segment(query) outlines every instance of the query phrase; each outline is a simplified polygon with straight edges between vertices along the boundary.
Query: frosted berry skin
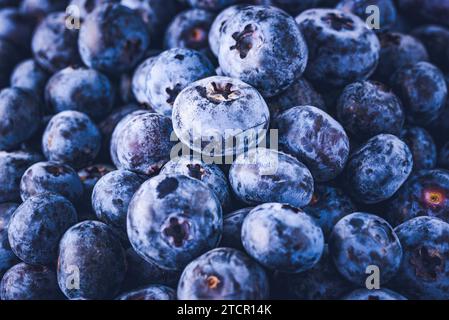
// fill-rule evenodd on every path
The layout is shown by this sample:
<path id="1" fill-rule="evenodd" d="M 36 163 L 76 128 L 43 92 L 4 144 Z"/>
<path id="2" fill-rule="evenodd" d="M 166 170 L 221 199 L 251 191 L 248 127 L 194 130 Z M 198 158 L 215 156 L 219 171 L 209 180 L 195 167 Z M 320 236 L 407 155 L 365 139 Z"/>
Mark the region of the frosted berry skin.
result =
<path id="1" fill-rule="evenodd" d="M 133 197 L 128 208 L 127 229 L 129 239 L 136 252 L 148 261 L 153 262 L 166 269 L 175 270 L 181 270 L 193 259 L 217 245 L 222 233 L 222 210 L 219 202 L 213 191 L 200 181 L 181 175 L 159 175 L 143 183 Z"/>
<path id="2" fill-rule="evenodd" d="M 3 277 L 4 273 L 10 268 L 14 265 L 20 261 L 18 259 L 12 250 L 9 243 L 8 236 L 8 225 L 11 217 L 19 205 L 20 204 L 10 202 L 0 204 L 0 277 Z"/>
<path id="3" fill-rule="evenodd" d="M 367 79 L 375 70 L 379 57 L 380 44 L 374 32 L 367 27 L 364 21 L 353 14 L 334 9 L 308 9 L 295 18 L 309 48 L 309 60 L 305 73 L 306 78 L 315 83 L 329 87 L 341 87 L 353 82 Z"/>
<path id="4" fill-rule="evenodd" d="M 22 151 L 18 151 L 10 152 L 0 151 L 0 202 L 2 203 L 12 201 L 20 200 L 20 181 L 22 176 L 27 169 L 29 167 L 33 164 L 42 160 L 42 156 L 40 154 Z"/>
<path id="5" fill-rule="evenodd" d="M 19 263 L 14 266 L 5 273 L 0 284 L 0 300 L 57 300 L 64 299 L 58 286 L 55 272 L 50 267 L 29 265 L 25 263 Z"/>
<path id="6" fill-rule="evenodd" d="M 147 112 L 142 114 L 133 116 L 126 122 L 121 130 L 121 135 L 117 136 L 116 150 L 117 154 L 117 159 L 121 168 L 141 174 L 150 175 L 156 173 L 170 158 L 170 152 L 174 144 L 172 137 L 172 126 L 170 118 L 154 113 Z"/>
<path id="7" fill-rule="evenodd" d="M 345 181 L 346 189 L 356 202 L 371 204 L 377 203 L 385 200 L 391 197 L 400 187 L 406 180 L 412 171 L 413 163 L 412 155 L 407 145 L 397 137 L 389 134 L 380 134 L 370 139 L 351 155 L 345 170 Z"/>
<path id="8" fill-rule="evenodd" d="M 172 115 L 173 104 L 178 94 L 188 85 L 195 81 L 215 75 L 215 71 L 213 66 L 206 56 L 199 52 L 193 50 L 180 48 L 174 48 L 166 51 L 157 56 L 149 68 L 146 76 L 145 89 L 145 94 L 150 104 L 156 112 L 168 116 Z"/>
<path id="9" fill-rule="evenodd" d="M 59 195 L 47 193 L 28 198 L 14 213 L 9 223 L 8 232 L 9 242 L 14 253 L 23 261 L 30 264 L 49 265 L 55 264 L 57 259 L 59 241 L 65 231 L 77 222 L 77 214 L 75 209 L 71 203 L 66 199 Z"/>
<path id="10" fill-rule="evenodd" d="M 114 90 L 109 80 L 106 76 L 95 70 L 86 68 L 68 67 L 53 75 L 47 83 L 45 92 L 46 100 L 46 104 L 56 113 L 68 110 L 74 110 L 82 112 L 95 119 L 99 119 L 105 117 L 112 109 L 114 102 Z"/>
<path id="11" fill-rule="evenodd" d="M 321 229 L 310 216 L 306 214 L 300 209 L 285 204 L 277 203 L 265 203 L 254 208 L 246 217 L 243 223 L 241 236 L 243 245 L 248 254 L 267 268 L 283 272 L 294 273 L 298 273 L 310 269 L 319 261 L 324 249 L 324 237 Z"/>
<path id="12" fill-rule="evenodd" d="M 193 150 L 208 156 L 217 156 L 239 154 L 247 147 L 254 147 L 265 135 L 264 130 L 268 129 L 270 116 L 268 107 L 260 94 L 251 86 L 239 80 L 226 77 L 214 76 L 194 82 L 180 92 L 174 103 L 172 117 L 174 130 L 179 139 Z"/>
<path id="13" fill-rule="evenodd" d="M 312 173 L 314 180 L 318 182 L 328 181 L 336 177 L 343 169 L 346 163 L 349 153 L 349 141 L 345 131 L 341 125 L 329 115 L 323 111 L 313 106 L 299 106 L 288 109 L 276 117 L 274 126 L 279 130 L 279 143 L 283 151 L 294 156 L 304 163 Z"/>
<path id="14" fill-rule="evenodd" d="M 147 79 L 150 72 L 152 66 L 155 61 L 157 56 L 153 56 L 148 58 L 141 63 L 135 70 L 133 74 L 131 85 L 132 91 L 135 98 L 139 103 L 144 104 L 149 106 L 151 104 L 149 99 L 146 93 L 147 87 Z"/>
<path id="15" fill-rule="evenodd" d="M 337 108 L 337 112 L 338 118 L 343 127 L 351 134 L 358 139 L 366 139 L 382 133 L 387 133 L 399 135 L 403 126 L 405 118 L 401 102 L 397 96 L 383 84 L 370 81 L 359 81 L 345 87 L 338 101 Z"/>
<path id="16" fill-rule="evenodd" d="M 412 35 L 418 38 L 425 46 L 429 54 L 431 61 L 444 71 L 449 71 L 449 29 L 445 27 L 437 25 L 425 25 L 412 30 Z"/>
<path id="17" fill-rule="evenodd" d="M 101 147 L 101 133 L 95 124 L 86 114 L 76 111 L 69 110 L 61 112 L 52 117 L 47 126 L 42 137 L 42 146 L 43 152 L 48 160 L 62 162 L 70 165 L 76 169 L 84 167 L 89 164 L 95 159 L 99 152 Z"/>
<path id="18" fill-rule="evenodd" d="M 49 192 L 59 194 L 65 197 L 74 203 L 80 200 L 83 193 L 83 188 L 81 180 L 75 171 L 69 166 L 57 162 L 50 161 L 46 162 L 39 162 L 32 165 L 25 171 L 21 179 L 20 184 L 21 199 L 24 201 L 30 197 Z"/>
<path id="19" fill-rule="evenodd" d="M 192 159 L 188 156 L 182 156 L 173 159 L 164 165 L 160 173 L 163 174 L 181 174 L 201 181 L 214 191 L 221 204 L 223 209 L 227 209 L 231 204 L 231 192 L 225 175 L 218 166 L 212 163 L 208 164 L 199 159 Z"/>
<path id="20" fill-rule="evenodd" d="M 126 266 L 125 253 L 118 239 L 110 227 L 101 222 L 95 221 L 84 221 L 73 226 L 66 232 L 60 242 L 58 263 L 57 270 L 58 283 L 60 288 L 66 297 L 70 299 L 110 299 L 117 296 L 125 276 Z M 76 270 L 74 266 L 78 267 L 79 275 L 79 288 L 68 287 L 67 285 Z"/>
<path id="21" fill-rule="evenodd" d="M 229 180 L 234 192 L 239 199 L 248 204 L 258 204 L 268 202 L 277 202 L 289 204 L 296 207 L 301 207 L 308 204 L 312 198 L 314 188 L 312 175 L 307 167 L 293 157 L 275 150 L 262 148 L 257 148 L 244 153 L 238 156 L 232 165 L 229 174 Z"/>
<path id="22" fill-rule="evenodd" d="M 380 283 L 387 283 L 397 272 L 401 263 L 402 255 L 402 249 L 399 240 L 392 227 L 383 219 L 375 215 L 361 212 L 357 212 L 346 216 L 339 221 L 334 227 L 329 239 L 329 249 L 336 267 L 341 274 L 348 280 L 357 285 L 364 286 L 367 276 L 366 271 L 369 266 L 378 266 L 380 274 Z"/>
<path id="23" fill-rule="evenodd" d="M 150 285 L 150 286 L 140 289 L 128 292 L 123 294 L 119 296 L 116 300 L 176 300 L 176 294 L 175 290 L 169 287 L 161 285 Z"/>
<path id="24" fill-rule="evenodd" d="M 269 281 L 264 269 L 244 253 L 235 249 L 229 248 L 216 248 L 206 253 L 189 263 L 182 273 L 177 290 L 177 295 L 179 300 L 263 300 L 269 298 Z"/>
<path id="25" fill-rule="evenodd" d="M 48 15 L 38 26 L 35 30 L 31 44 L 34 57 L 40 66 L 50 73 L 56 72 L 68 66 L 79 64 L 81 61 L 78 51 L 77 43 L 78 35 L 78 29 L 66 29 L 66 14 L 61 12 L 57 12 Z"/>
<path id="26" fill-rule="evenodd" d="M 342 300 L 408 300 L 404 296 L 391 290 L 384 288 L 376 290 L 362 289 L 357 289 L 346 295 L 342 297 Z"/>
<path id="27" fill-rule="evenodd" d="M 435 66 L 427 62 L 419 62 L 411 66 L 407 66 L 397 71 L 393 76 L 391 80 L 393 88 L 396 93 L 403 103 L 406 111 L 408 121 L 413 124 L 420 125 L 426 125 L 437 119 L 442 112 L 446 104 L 446 100 L 448 91 L 443 73 Z"/>
<path id="28" fill-rule="evenodd" d="M 50 75 L 33 59 L 27 59 L 18 64 L 11 75 L 11 86 L 30 90 L 34 92 L 39 98 L 43 97 L 44 89 Z"/>
<path id="29" fill-rule="evenodd" d="M 429 216 L 439 218 L 447 222 L 449 221 L 449 171 L 442 169 L 436 169 L 432 170 L 422 170 L 413 175 L 399 190 L 393 199 L 389 203 L 386 210 L 388 220 L 394 225 L 398 225 L 406 221 L 419 216 Z"/>
<path id="30" fill-rule="evenodd" d="M 401 242 L 404 254 L 400 270 L 393 281 L 392 289 L 397 289 L 411 299 L 442 299 L 447 300 L 449 296 L 447 289 L 449 282 L 449 265 L 448 261 L 449 257 L 449 248 L 447 240 L 449 236 L 449 224 L 439 219 L 430 217 L 417 217 L 402 224 L 395 229 L 395 231 Z"/>
<path id="31" fill-rule="evenodd" d="M 243 222 L 245 218 L 254 207 L 244 208 L 224 215 L 223 220 L 223 232 L 219 247 L 228 247 L 244 251 L 243 245 L 241 239 L 241 229 Z"/>
<path id="32" fill-rule="evenodd" d="M 140 61 L 149 45 L 149 36 L 147 27 L 138 13 L 126 7 L 119 4 L 106 4 L 96 8 L 91 14 L 87 16 L 81 27 L 78 40 L 79 52 L 84 63 L 89 67 L 110 74 L 119 74 L 130 70 Z"/>
<path id="33" fill-rule="evenodd" d="M 303 74 L 308 60 L 308 51 L 304 39 L 293 18 L 280 9 L 267 6 L 247 6 L 237 11 L 226 23 L 221 32 L 218 58 L 221 69 L 226 76 L 239 79 L 253 86 L 265 97 L 272 97 L 284 90 Z"/>
<path id="34" fill-rule="evenodd" d="M 0 150 L 7 150 L 15 148 L 23 142 L 32 137 L 37 131 L 39 127 L 41 116 L 41 106 L 33 93 L 27 90 L 19 88 L 7 88 L 0 91 Z"/>
<path id="35" fill-rule="evenodd" d="M 400 137 L 408 146 L 413 156 L 413 169 L 416 171 L 424 169 L 432 169 L 436 166 L 437 158 L 437 153 L 436 146 L 432 137 L 424 128 L 418 127 L 407 127 L 402 130 Z"/>

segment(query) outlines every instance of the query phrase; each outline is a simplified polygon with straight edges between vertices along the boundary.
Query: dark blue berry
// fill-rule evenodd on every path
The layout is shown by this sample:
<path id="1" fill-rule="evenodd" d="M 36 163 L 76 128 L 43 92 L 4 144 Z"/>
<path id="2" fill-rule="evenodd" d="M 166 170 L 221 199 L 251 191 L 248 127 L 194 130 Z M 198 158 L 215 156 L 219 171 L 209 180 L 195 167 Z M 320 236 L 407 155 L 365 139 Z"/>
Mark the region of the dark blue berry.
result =
<path id="1" fill-rule="evenodd" d="M 449 29 L 442 26 L 436 25 L 426 25 L 416 29 L 412 31 L 413 36 L 414 36 L 421 40 L 426 47 L 430 57 L 430 60 L 435 64 L 442 70 L 449 71 Z"/>
<path id="2" fill-rule="evenodd" d="M 400 137 L 408 146 L 413 156 L 413 168 L 415 171 L 425 169 L 432 169 L 436 166 L 437 158 L 437 154 L 436 147 L 434 141 L 432 137 L 424 128 L 418 127 L 407 127 L 402 130 Z"/>
<path id="3" fill-rule="evenodd" d="M 244 250 L 241 238 L 241 230 L 244 219 L 253 208 L 245 208 L 226 214 L 223 218 L 223 233 L 219 247 L 227 247 L 234 248 L 240 250 Z"/>
<path id="4" fill-rule="evenodd" d="M 38 96 L 36 97 L 43 98 L 44 94 L 44 89 L 48 79 L 49 75 L 45 70 L 40 67 L 36 61 L 32 59 L 27 59 L 29 60 L 25 60 L 16 66 L 11 76 L 11 87 L 18 87 L 32 91 Z"/>

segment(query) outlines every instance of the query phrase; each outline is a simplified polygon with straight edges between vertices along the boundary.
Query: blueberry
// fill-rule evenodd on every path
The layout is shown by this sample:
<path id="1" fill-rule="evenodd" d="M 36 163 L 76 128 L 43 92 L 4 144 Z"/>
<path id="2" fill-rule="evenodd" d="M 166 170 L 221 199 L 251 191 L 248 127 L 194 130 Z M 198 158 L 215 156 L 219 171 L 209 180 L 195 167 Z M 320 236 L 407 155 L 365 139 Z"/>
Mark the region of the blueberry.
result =
<path id="1" fill-rule="evenodd" d="M 379 61 L 378 65 L 373 77 L 378 80 L 385 83 L 389 83 L 391 75 L 400 69 L 408 65 L 423 61 L 428 61 L 429 59 L 427 51 L 423 44 L 416 38 L 412 36 L 396 32 L 385 32 L 378 35 L 381 47 Z"/>
<path id="2" fill-rule="evenodd" d="M 126 266 L 125 253 L 118 239 L 110 227 L 103 223 L 96 221 L 84 221 L 70 228 L 64 235 L 60 242 L 57 274 L 59 286 L 65 295 L 70 299 L 109 299 L 116 296 L 123 282 L 126 270 Z M 79 276 L 79 287 L 73 285 L 73 275 Z"/>
<path id="3" fill-rule="evenodd" d="M 46 86 L 45 95 L 47 105 L 56 113 L 68 110 L 75 110 L 86 114 L 95 119 L 99 119 L 105 117 L 112 109 L 114 102 L 114 90 L 108 78 L 104 75 L 97 71 L 92 69 L 67 67 L 52 76 Z"/>
<path id="4" fill-rule="evenodd" d="M 337 112 L 338 118 L 345 129 L 355 137 L 359 139 L 366 139 L 381 133 L 387 133 L 399 135 L 404 123 L 405 117 L 401 102 L 397 96 L 387 87 L 380 83 L 369 81 L 360 81 L 346 86 L 339 99 L 337 106 Z"/>
<path id="5" fill-rule="evenodd" d="M 12 149 L 16 147 L 26 140 L 32 137 L 35 132 L 39 129 L 39 123 L 41 115 L 41 107 L 34 94 L 26 89 L 16 88 L 7 88 L 0 91 L 0 150 L 5 150 Z"/>
<path id="6" fill-rule="evenodd" d="M 64 11 L 68 4 L 70 0 L 22 0 L 21 2 L 20 9 L 25 13 L 39 19 L 43 18 L 47 15 L 54 12 L 60 11 Z"/>
<path id="7" fill-rule="evenodd" d="M 408 297 L 412 299 L 442 299 L 447 300 L 449 296 L 447 289 L 449 282 L 449 246 L 447 240 L 449 236 L 449 225 L 441 220 L 430 217 L 417 217 L 402 224 L 395 229 L 402 245 L 404 254 L 400 270 L 395 278 L 393 287 L 402 292 Z"/>
<path id="8" fill-rule="evenodd" d="M 416 29 L 412 31 L 413 36 L 414 36 L 421 40 L 426 47 L 428 52 L 430 56 L 430 60 L 434 63 L 440 68 L 446 71 L 449 71 L 449 29 L 442 26 L 434 25 L 426 25 Z"/>
<path id="9" fill-rule="evenodd" d="M 203 182 L 181 175 L 159 175 L 143 183 L 133 197 L 128 207 L 127 226 L 128 236 L 131 243 L 136 252 L 148 261 L 153 262 L 164 268 L 172 270 L 180 270 L 193 259 L 216 246 L 221 236 L 222 230 L 222 212 L 220 204 L 214 193 Z"/>
<path id="10" fill-rule="evenodd" d="M 369 266 L 375 266 L 379 269 L 380 275 L 380 282 L 385 283 L 391 279 L 397 272 L 400 266 L 402 257 L 402 250 L 400 241 L 390 225 L 383 219 L 372 214 L 356 212 L 342 218 L 334 227 L 329 239 L 329 249 L 337 269 L 345 278 L 355 284 L 361 286 L 365 285 L 367 277 L 366 271 Z"/>
<path id="11" fill-rule="evenodd" d="M 220 11 L 239 2 L 241 0 L 187 0 L 187 1 L 191 7 L 196 8 L 203 9 L 209 11 Z"/>
<path id="12" fill-rule="evenodd" d="M 302 75 L 306 67 L 308 56 L 306 43 L 293 18 L 277 8 L 266 6 L 247 6 L 237 11 L 226 23 L 220 34 L 219 59 L 220 67 L 225 75 L 239 79 L 257 88 L 264 97 L 271 97 L 278 94 L 292 84 L 296 79 Z"/>
<path id="13" fill-rule="evenodd" d="M 87 16 L 80 29 L 78 42 L 79 50 L 82 60 L 88 67 L 111 74 L 119 74 L 130 70 L 139 62 L 148 46 L 150 41 L 148 31 L 142 19 L 138 13 L 127 7 L 117 4 L 109 3 L 98 7 L 89 15 Z"/>
<path id="14" fill-rule="evenodd" d="M 436 146 L 432 137 L 424 128 L 418 127 L 405 127 L 401 133 L 400 137 L 408 146 L 413 156 L 413 167 L 415 171 L 423 169 L 431 169 L 436 166 L 437 156 Z"/>
<path id="15" fill-rule="evenodd" d="M 428 0 L 424 1 L 418 0 L 397 0 L 397 4 L 400 11 L 409 16 L 431 22 L 444 25 L 449 26 L 449 22 L 447 18 L 449 15 L 449 2 L 445 0 Z"/>
<path id="16" fill-rule="evenodd" d="M 171 116 L 174 102 L 179 93 L 187 86 L 195 81 L 214 75 L 215 73 L 213 66 L 206 56 L 194 50 L 179 48 L 175 48 L 162 53 L 153 60 L 147 71 L 144 92 L 147 100 L 152 108 L 159 113 L 167 116 Z"/>
<path id="17" fill-rule="evenodd" d="M 217 248 L 206 253 L 191 262 L 184 270 L 178 285 L 177 294 L 179 300 L 259 300 L 268 299 L 269 295 L 269 287 L 268 278 L 262 267 L 255 262 L 242 252 L 231 248 Z"/>
<path id="18" fill-rule="evenodd" d="M 164 46 L 166 49 L 177 48 L 186 48 L 196 50 L 209 55 L 208 38 L 208 33 L 211 25 L 214 19 L 214 14 L 201 9 L 190 9 L 177 14 L 165 31 Z"/>
<path id="19" fill-rule="evenodd" d="M 23 201 L 33 196 L 37 196 L 41 194 L 49 192 L 59 194 L 65 197 L 74 203 L 80 200 L 83 193 L 83 187 L 80 179 L 75 171 L 69 166 L 56 162 L 51 161 L 47 162 L 38 162 L 30 166 L 24 173 L 20 182 L 20 187 L 21 197 Z"/>
<path id="20" fill-rule="evenodd" d="M 334 226 L 340 219 L 349 214 L 356 211 L 356 207 L 350 197 L 346 195 L 342 189 L 324 184 L 317 184 L 311 201 L 307 206 L 303 207 L 304 211 L 315 219 L 318 225 L 321 227 L 326 238 L 331 232 Z"/>
<path id="21" fill-rule="evenodd" d="M 268 107 L 260 94 L 251 86 L 239 80 L 226 77 L 214 76 L 194 82 L 181 91 L 174 103 L 172 117 L 174 130 L 179 139 L 193 150 L 208 156 L 217 156 L 237 154 L 242 152 L 245 147 L 253 147 L 265 136 L 264 132 L 261 136 L 260 132 L 268 128 L 270 116 Z"/>
<path id="22" fill-rule="evenodd" d="M 329 115 L 316 107 L 310 106 L 292 107 L 280 114 L 275 120 L 275 125 L 278 129 L 279 135 L 279 144 L 284 151 L 296 157 L 306 165 L 310 170 L 315 180 L 319 182 L 331 180 L 337 176 L 343 169 L 349 154 L 349 140 L 342 126 Z"/>
<path id="23" fill-rule="evenodd" d="M 22 176 L 29 166 L 37 162 L 42 160 L 42 156 L 40 154 L 22 151 L 18 151 L 10 152 L 0 151 L 0 203 L 11 201 L 15 201 L 20 199 L 20 181 Z"/>
<path id="24" fill-rule="evenodd" d="M 116 300 L 176 300 L 176 294 L 175 290 L 169 287 L 161 285 L 151 285 L 144 288 L 125 293 L 119 296 Z"/>
<path id="25" fill-rule="evenodd" d="M 29 265 L 24 263 L 18 263 L 6 272 L 0 284 L 0 300 L 59 300 L 63 298 L 58 286 L 55 272 L 50 267 Z"/>
<path id="26" fill-rule="evenodd" d="M 309 61 L 305 73 L 306 78 L 313 82 L 325 87 L 341 87 L 353 82 L 366 79 L 374 72 L 379 58 L 380 44 L 374 32 L 368 29 L 367 25 L 358 17 L 353 14 L 334 9 L 310 9 L 300 14 L 296 19 L 300 29 L 306 40 L 309 50 Z"/>
<path id="27" fill-rule="evenodd" d="M 188 156 L 181 156 L 183 157 L 178 157 L 171 160 L 166 164 L 165 164 L 160 173 L 168 175 L 177 174 L 185 175 L 203 182 L 214 191 L 224 210 L 231 206 L 231 192 L 225 175 L 218 166 L 212 163 L 208 164 L 199 159 L 193 159 Z"/>
<path id="28" fill-rule="evenodd" d="M 49 77 L 49 75 L 45 70 L 40 67 L 36 61 L 32 59 L 27 59 L 29 60 L 25 60 L 16 66 L 11 76 L 11 87 L 18 87 L 32 91 L 40 98 L 43 98 L 45 86 Z"/>
<path id="29" fill-rule="evenodd" d="M 22 59 L 22 54 L 19 54 L 17 48 L 13 45 L 7 41 L 0 38 L 0 89 L 9 86 L 10 75 L 13 70 L 15 65 Z"/>
<path id="30" fill-rule="evenodd" d="M 226 214 L 223 218 L 223 232 L 219 247 L 227 247 L 234 248 L 240 250 L 244 250 L 241 238 L 241 230 L 243 222 L 245 218 L 254 207 L 245 208 Z"/>
<path id="31" fill-rule="evenodd" d="M 243 223 L 241 236 L 244 247 L 247 253 L 267 268 L 277 270 L 282 272 L 297 273 L 310 269 L 319 261 L 324 249 L 324 239 L 322 231 L 312 218 L 307 215 L 300 209 L 286 204 L 276 203 L 265 203 L 254 208 L 246 217 Z"/>
<path id="32" fill-rule="evenodd" d="M 42 145 L 43 151 L 47 159 L 66 163 L 76 168 L 81 168 L 92 162 L 97 156 L 101 146 L 101 135 L 97 127 L 87 115 L 77 111 L 63 111 L 52 117 L 46 128 L 42 138 Z"/>
<path id="33" fill-rule="evenodd" d="M 136 191 L 145 180 L 144 178 L 132 172 L 124 170 L 117 170 L 108 173 L 100 179 L 98 181 L 93 189 L 92 198 L 92 206 L 99 220 L 104 222 L 113 228 L 117 229 L 121 233 L 126 234 L 126 218 L 129 202 Z"/>
<path id="34" fill-rule="evenodd" d="M 75 209 L 71 203 L 63 197 L 55 194 L 47 193 L 28 198 L 14 213 L 10 220 L 8 230 L 9 242 L 14 253 L 23 261 L 29 264 L 52 265 L 56 263 L 59 240 L 67 229 L 77 222 L 77 214 Z"/>
<path id="35" fill-rule="evenodd" d="M 229 174 L 230 183 L 235 193 L 239 199 L 248 204 L 258 204 L 266 202 L 279 202 L 289 204 L 296 207 L 301 207 L 308 204 L 312 198 L 313 190 L 313 178 L 308 168 L 303 164 L 291 156 L 271 149 L 257 148 L 238 156 L 232 165 Z"/>
<path id="36" fill-rule="evenodd" d="M 47 71 L 53 73 L 70 65 L 75 65 L 80 63 L 80 59 L 77 46 L 78 30 L 66 28 L 66 14 L 61 12 L 60 12 L 50 14 L 39 24 L 34 33 L 31 44 L 34 57 L 38 64 Z"/>
<path id="37" fill-rule="evenodd" d="M 346 295 L 341 299 L 345 300 L 407 300 L 406 298 L 399 294 L 395 292 L 388 289 L 383 288 L 383 289 L 374 290 L 364 289 L 357 289 Z"/>
<path id="38" fill-rule="evenodd" d="M 17 203 L 13 203 L 4 203 L 0 204 L 0 278 L 3 277 L 4 273 L 10 268 L 14 265 L 20 261 L 18 259 L 12 250 L 9 243 L 8 236 L 8 227 L 10 219 L 16 209 L 19 205 Z"/>
<path id="39" fill-rule="evenodd" d="M 170 118 L 154 113 L 146 112 L 139 115 L 134 115 L 127 120 L 121 130 L 121 134 L 117 136 L 117 142 L 114 141 L 114 134 L 112 139 L 111 146 L 115 143 L 117 159 L 120 164 L 119 167 L 128 170 L 133 171 L 137 173 L 149 175 L 156 173 L 169 159 L 171 150 L 174 144 L 171 138 L 172 128 Z"/>
<path id="40" fill-rule="evenodd" d="M 76 6 L 79 11 L 79 16 L 83 21 L 87 16 L 87 15 L 91 13 L 98 7 L 104 4 L 111 3 L 118 3 L 122 2 L 119 0 L 71 0 L 70 3 L 71 6 Z"/>
<path id="41" fill-rule="evenodd" d="M 404 67 L 396 72 L 393 76 L 391 81 L 394 89 L 404 105 L 407 116 L 407 120 L 411 123 L 419 125 L 426 125 L 438 118 L 445 106 L 448 91 L 444 76 L 440 70 L 432 64 L 425 62 L 419 62 L 413 65 Z"/>
<path id="42" fill-rule="evenodd" d="M 32 35 L 35 25 L 34 21 L 28 16 L 16 8 L 6 8 L 0 10 L 0 38 L 4 39 L 9 41 L 23 50 L 29 51 Z"/>
<path id="43" fill-rule="evenodd" d="M 400 187 L 408 177 L 412 170 L 413 164 L 412 153 L 405 143 L 395 136 L 388 134 L 380 134 L 370 139 L 351 155 L 345 170 L 345 182 L 347 190 L 354 199 L 358 202 L 370 204 L 381 202 L 391 197 Z"/>
<path id="44" fill-rule="evenodd" d="M 149 98 L 146 93 L 147 87 L 147 79 L 153 64 L 156 60 L 157 56 L 152 56 L 143 61 L 135 70 L 133 74 L 132 79 L 131 88 L 134 96 L 138 103 L 143 104 L 150 106 L 150 102 Z"/>
<path id="45" fill-rule="evenodd" d="M 427 216 L 436 217 L 448 222 L 449 218 L 449 171 L 441 169 L 436 169 L 432 170 L 422 170 L 413 175 L 399 190 L 393 199 L 389 203 L 386 212 L 389 221 L 394 225 L 398 225 L 413 218 L 420 216 Z"/>

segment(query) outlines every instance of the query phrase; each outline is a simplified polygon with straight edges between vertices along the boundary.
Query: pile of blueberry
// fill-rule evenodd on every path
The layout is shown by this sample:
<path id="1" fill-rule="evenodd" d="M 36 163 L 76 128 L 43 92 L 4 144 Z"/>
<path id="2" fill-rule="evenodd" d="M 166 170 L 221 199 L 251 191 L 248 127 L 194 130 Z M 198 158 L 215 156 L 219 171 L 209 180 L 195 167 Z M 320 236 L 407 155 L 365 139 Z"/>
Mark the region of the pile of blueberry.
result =
<path id="1" fill-rule="evenodd" d="M 360 300 L 449 299 L 449 0 L 0 0 L 0 299 L 117 299 L 121 300 L 214 299 L 337 299 Z"/>

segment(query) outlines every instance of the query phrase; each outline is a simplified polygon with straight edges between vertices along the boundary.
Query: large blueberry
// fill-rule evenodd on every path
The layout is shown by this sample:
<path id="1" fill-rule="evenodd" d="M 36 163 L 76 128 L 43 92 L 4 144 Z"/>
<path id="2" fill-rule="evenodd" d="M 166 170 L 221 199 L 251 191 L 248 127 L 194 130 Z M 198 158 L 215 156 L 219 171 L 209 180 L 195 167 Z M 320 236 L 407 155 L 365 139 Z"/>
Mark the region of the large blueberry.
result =
<path id="1" fill-rule="evenodd" d="M 150 286 L 125 293 L 119 296 L 116 300 L 176 300 L 176 294 L 175 290 L 169 287 L 162 285 L 150 285 Z"/>

